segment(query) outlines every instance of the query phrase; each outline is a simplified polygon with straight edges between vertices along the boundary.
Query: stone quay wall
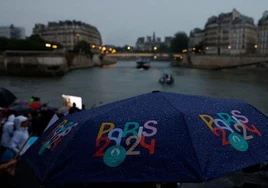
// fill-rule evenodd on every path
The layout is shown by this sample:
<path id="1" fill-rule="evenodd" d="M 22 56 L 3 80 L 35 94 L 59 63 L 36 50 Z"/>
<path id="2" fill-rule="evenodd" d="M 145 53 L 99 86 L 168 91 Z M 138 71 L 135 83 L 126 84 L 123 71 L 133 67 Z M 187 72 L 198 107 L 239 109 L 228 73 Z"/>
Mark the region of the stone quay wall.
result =
<path id="1" fill-rule="evenodd" d="M 233 68 L 242 67 L 268 67 L 268 56 L 249 56 L 251 55 L 245 56 L 228 56 L 208 55 L 183 55 L 183 60 L 180 62 L 171 62 L 173 66 L 181 66 L 193 68 L 208 69 L 216 69 L 214 70 L 221 69 Z"/>
<path id="2" fill-rule="evenodd" d="M 40 51 L 6 51 L 0 55 L 0 74 L 4 75 L 39 76 L 63 76 L 69 71 L 76 69 L 86 68 L 91 67 L 98 65 L 102 65 L 113 64 L 117 61 L 112 61 L 108 58 L 103 58 L 101 59 L 99 55 L 95 54 L 91 57 L 87 55 L 71 53 L 62 52 Z"/>

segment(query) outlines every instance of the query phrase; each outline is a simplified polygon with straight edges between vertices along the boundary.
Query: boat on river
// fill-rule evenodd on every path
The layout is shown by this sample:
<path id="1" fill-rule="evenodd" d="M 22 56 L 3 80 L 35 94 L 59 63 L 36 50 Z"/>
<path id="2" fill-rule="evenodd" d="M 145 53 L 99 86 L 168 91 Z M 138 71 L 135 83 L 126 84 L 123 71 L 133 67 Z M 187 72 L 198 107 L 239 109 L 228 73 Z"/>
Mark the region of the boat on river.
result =
<path id="1" fill-rule="evenodd" d="M 159 79 L 159 83 L 164 84 L 169 84 L 170 85 L 174 83 L 174 79 L 172 75 L 170 74 L 163 74 L 163 76 Z"/>
<path id="2" fill-rule="evenodd" d="M 150 68 L 150 60 L 146 59 L 140 59 L 138 60 L 137 60 L 136 64 L 136 68 L 141 69 L 139 68 L 148 69 Z"/>

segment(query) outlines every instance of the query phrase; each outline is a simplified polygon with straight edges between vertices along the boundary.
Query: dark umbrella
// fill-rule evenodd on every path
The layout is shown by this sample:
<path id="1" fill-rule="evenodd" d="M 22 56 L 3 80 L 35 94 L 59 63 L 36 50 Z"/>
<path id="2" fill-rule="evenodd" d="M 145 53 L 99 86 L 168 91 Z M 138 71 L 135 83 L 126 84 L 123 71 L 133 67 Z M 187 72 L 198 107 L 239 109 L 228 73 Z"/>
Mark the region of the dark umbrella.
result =
<path id="1" fill-rule="evenodd" d="M 7 107 L 14 102 L 17 98 L 13 93 L 8 90 L 4 88 L 0 88 L 0 107 Z"/>
<path id="2" fill-rule="evenodd" d="M 27 115 L 33 112 L 33 110 L 30 106 L 26 105 L 22 105 L 18 104 L 16 105 L 12 105 L 8 108 L 13 111 L 14 111 L 19 115 L 29 116 Z"/>
<path id="3" fill-rule="evenodd" d="M 42 183 L 83 183 L 106 182 L 203 182 L 223 176 L 227 174 L 268 160 L 268 118 L 254 107 L 242 101 L 186 95 L 162 92 L 155 92 L 134 97 L 95 108 L 65 116 L 54 123 L 29 149 L 25 154 L 23 158 L 37 176 Z"/>

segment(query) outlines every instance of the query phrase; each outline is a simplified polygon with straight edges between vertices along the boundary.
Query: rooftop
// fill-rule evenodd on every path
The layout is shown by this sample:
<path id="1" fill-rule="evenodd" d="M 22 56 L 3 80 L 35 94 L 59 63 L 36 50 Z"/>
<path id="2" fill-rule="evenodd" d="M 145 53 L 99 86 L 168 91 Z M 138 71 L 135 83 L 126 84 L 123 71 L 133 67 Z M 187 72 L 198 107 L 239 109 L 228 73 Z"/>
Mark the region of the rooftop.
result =
<path id="1" fill-rule="evenodd" d="M 98 31 L 97 28 L 91 25 L 80 21 L 72 20 L 73 21 L 69 20 L 65 20 L 65 21 L 52 22 L 48 22 L 48 23 L 47 27 L 45 24 L 41 24 L 39 23 L 35 24 L 35 27 L 39 27 L 43 28 L 48 27 L 55 27 L 68 25 L 69 26 L 75 25 L 82 26 Z"/>
<path id="2" fill-rule="evenodd" d="M 258 22 L 258 26 L 265 24 L 265 22 L 268 23 L 268 11 L 265 11 L 262 17 Z"/>

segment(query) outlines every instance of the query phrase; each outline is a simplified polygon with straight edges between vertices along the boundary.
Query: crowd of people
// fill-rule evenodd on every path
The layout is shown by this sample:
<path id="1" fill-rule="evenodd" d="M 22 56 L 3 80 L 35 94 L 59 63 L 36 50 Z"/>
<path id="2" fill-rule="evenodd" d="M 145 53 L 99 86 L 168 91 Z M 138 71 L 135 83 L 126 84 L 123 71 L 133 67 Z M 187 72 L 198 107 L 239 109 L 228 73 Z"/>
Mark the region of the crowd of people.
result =
<path id="1" fill-rule="evenodd" d="M 28 114 L 27 116 L 19 114 L 16 112 L 8 109 L 2 110 L 1 132 L 0 136 L 1 140 L 0 145 L 1 143 L 0 150 L 0 163 L 5 163 L 12 159 L 19 153 L 19 155 L 24 154 L 25 150 L 23 147 L 30 136 L 34 136 L 38 137 L 42 134 L 46 127 L 48 123 L 55 113 L 55 112 L 47 108 L 47 104 L 43 104 L 41 109 L 33 113 Z"/>
<path id="2" fill-rule="evenodd" d="M 8 108 L 0 108 L 0 177 L 4 175 L 13 175 L 17 160 L 22 156 L 29 147 L 24 147 L 28 141 L 30 137 L 40 137 L 47 127 L 50 121 L 55 114 L 59 117 L 81 111 L 79 108 L 77 108 L 75 103 L 73 103 L 73 107 L 69 108 L 66 114 L 61 114 L 56 110 L 50 109 L 47 104 L 41 104 L 40 99 L 36 97 L 32 97 L 29 102 L 29 106 L 32 108 L 31 112 L 26 114 L 24 113 L 22 114 Z M 84 105 L 82 111 L 85 107 Z"/>

